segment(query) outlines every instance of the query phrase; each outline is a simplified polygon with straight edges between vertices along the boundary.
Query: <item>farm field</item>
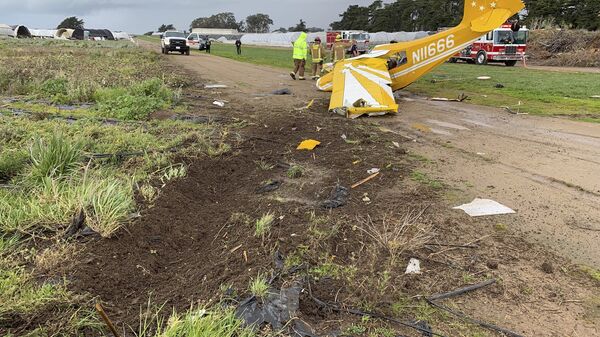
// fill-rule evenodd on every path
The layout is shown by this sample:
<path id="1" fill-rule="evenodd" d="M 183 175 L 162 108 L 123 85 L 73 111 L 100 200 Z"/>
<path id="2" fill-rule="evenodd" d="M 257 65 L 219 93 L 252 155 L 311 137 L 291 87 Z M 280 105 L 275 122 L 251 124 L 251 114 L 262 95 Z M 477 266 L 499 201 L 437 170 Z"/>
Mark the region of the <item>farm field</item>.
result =
<path id="1" fill-rule="evenodd" d="M 528 336 L 593 335 L 599 331 L 598 261 L 581 258 L 598 247 L 586 246 L 595 239 L 593 230 L 566 234 L 584 242 L 581 255 L 570 254 L 541 239 L 551 230 L 535 226 L 542 206 L 528 204 L 539 213 L 531 213 L 523 200 L 541 189 L 561 188 L 565 198 L 576 192 L 581 201 L 548 199 L 561 215 L 573 210 L 572 225 L 587 226 L 579 208 L 597 200 L 597 182 L 575 173 L 560 183 L 545 171 L 547 155 L 573 155 L 592 168 L 595 124 L 528 116 L 511 119 L 494 109 L 468 104 L 433 103 L 410 94 L 402 95 L 404 114 L 351 120 L 327 113 L 328 94 L 316 91 L 311 82 L 291 81 L 285 69 L 289 50 L 243 47 L 255 65 L 235 61 L 235 46 L 213 44 L 213 55 L 159 55 L 155 38 L 134 43 L 97 43 L 0 41 L 0 87 L 0 336 L 105 336 L 111 333 L 93 308 L 100 302 L 121 336 L 274 336 L 294 334 L 356 336 L 501 336 L 497 329 L 484 327 L 453 312 Z M 538 186 L 516 174 L 520 190 L 511 195 L 507 177 L 499 179 L 516 157 L 503 158 L 513 148 L 507 139 L 516 139 L 538 146 L 522 154 L 538 160 Z M 450 208 L 482 194 L 490 194 L 516 209 L 518 214 L 475 219 Z M 588 155 L 570 151 L 551 152 L 542 140 L 527 138 L 530 123 L 568 138 L 556 147 L 583 139 L 591 150 Z M 414 86 L 421 93 L 456 96 L 445 82 L 431 83 L 431 79 L 451 79 L 463 69 L 489 69 L 449 64 Z M 432 303 L 428 297 L 487 280 L 487 287 Z M 441 126 L 460 122 L 477 121 L 483 130 L 448 129 L 463 134 L 435 133 Z M 587 88 L 570 88 L 576 108 L 592 109 L 594 104 L 582 98 Z M 495 187 L 476 172 L 470 177 L 442 173 L 443 167 L 462 173 L 476 168 L 486 170 Z M 260 315 L 276 301 L 285 308 L 279 321 Z M 460 141 L 469 137 L 496 148 L 472 149 Z M 299 143 L 310 138 L 321 142 L 313 151 L 296 150 Z M 491 67 L 489 76 L 509 81 L 508 69 Z M 420 260 L 421 273 L 404 273 L 411 258 Z M 260 316 L 254 328 L 243 326 L 244 314 Z M 522 99 L 519 92 L 507 90 L 502 99 Z M 513 135 L 496 131 L 509 122 L 522 128 L 507 128 Z M 288 88 L 292 95 L 270 95 L 273 90 Z M 485 92 L 473 87 L 463 92 L 475 96 Z M 540 110 L 547 102 L 532 96 Z M 558 222 L 555 235 L 567 230 Z M 223 84 L 221 88 L 205 88 L 206 84 Z M 440 122 L 446 116 L 459 116 L 454 120 Z M 485 151 L 490 157 L 471 153 Z M 554 91 L 552 97 L 568 93 Z"/>

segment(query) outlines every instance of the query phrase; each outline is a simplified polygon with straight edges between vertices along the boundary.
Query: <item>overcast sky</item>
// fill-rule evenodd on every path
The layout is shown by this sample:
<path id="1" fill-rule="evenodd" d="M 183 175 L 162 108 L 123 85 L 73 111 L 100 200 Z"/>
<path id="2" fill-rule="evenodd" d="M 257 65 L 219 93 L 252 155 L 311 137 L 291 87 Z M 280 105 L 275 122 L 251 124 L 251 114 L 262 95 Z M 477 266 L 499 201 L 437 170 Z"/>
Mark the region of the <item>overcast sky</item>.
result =
<path id="1" fill-rule="evenodd" d="M 372 0 L 215 0 L 0 0 L 0 23 L 11 24 L 20 24 L 33 28 L 55 28 L 65 17 L 74 16 L 84 19 L 86 28 L 107 28 L 113 30 L 121 30 L 133 33 L 142 33 L 156 29 L 159 25 L 173 23 L 179 30 L 187 29 L 194 18 L 208 16 L 221 12 L 233 12 L 239 22 L 250 14 L 261 13 L 269 14 L 274 22 L 272 29 L 294 26 L 301 18 L 310 26 L 325 28 L 332 22 L 338 20 L 338 14 L 342 13 L 351 4 L 368 5 Z"/>

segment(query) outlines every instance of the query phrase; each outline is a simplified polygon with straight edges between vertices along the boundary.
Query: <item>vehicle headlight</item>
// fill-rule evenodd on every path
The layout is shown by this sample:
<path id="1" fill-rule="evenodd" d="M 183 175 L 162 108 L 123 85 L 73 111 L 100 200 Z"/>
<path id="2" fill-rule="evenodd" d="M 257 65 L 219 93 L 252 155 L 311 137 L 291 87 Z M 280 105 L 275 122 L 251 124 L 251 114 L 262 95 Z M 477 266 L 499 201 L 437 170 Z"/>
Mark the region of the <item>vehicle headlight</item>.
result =
<path id="1" fill-rule="evenodd" d="M 170 40 L 169 39 L 165 39 L 165 45 L 169 45 L 170 44 Z"/>

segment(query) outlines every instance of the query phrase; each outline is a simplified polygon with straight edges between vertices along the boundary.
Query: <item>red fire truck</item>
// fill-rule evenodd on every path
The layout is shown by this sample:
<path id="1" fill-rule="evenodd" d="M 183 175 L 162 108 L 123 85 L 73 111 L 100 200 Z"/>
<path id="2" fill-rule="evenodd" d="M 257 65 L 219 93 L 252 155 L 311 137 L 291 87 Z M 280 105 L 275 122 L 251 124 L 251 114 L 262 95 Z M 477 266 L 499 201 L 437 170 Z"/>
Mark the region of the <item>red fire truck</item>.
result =
<path id="1" fill-rule="evenodd" d="M 504 63 L 508 66 L 514 66 L 520 60 L 524 60 L 527 46 L 527 41 L 529 34 L 529 30 L 525 27 L 520 27 L 517 25 L 508 23 L 495 30 L 488 33 L 460 52 L 448 61 L 454 63 L 459 60 L 463 60 L 469 63 L 475 63 L 479 65 L 484 65 L 490 62 Z"/>
<path id="2" fill-rule="evenodd" d="M 357 49 L 359 53 L 363 54 L 369 51 L 369 41 L 370 37 L 368 33 L 363 31 L 327 31 L 326 38 L 327 48 L 331 48 L 331 47 L 335 41 L 337 35 L 341 36 L 343 42 L 349 43 L 354 40 L 357 42 Z M 349 53 L 350 48 L 348 48 Z"/>

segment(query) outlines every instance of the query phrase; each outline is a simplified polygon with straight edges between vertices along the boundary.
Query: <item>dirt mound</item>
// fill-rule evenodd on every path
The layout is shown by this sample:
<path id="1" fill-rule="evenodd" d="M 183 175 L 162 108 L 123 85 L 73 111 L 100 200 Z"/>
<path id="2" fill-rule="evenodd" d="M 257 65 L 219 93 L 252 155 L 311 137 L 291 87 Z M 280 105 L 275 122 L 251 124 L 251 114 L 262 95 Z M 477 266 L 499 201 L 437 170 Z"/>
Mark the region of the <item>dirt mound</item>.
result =
<path id="1" fill-rule="evenodd" d="M 367 214 L 369 206 L 361 200 L 362 195 L 382 188 L 380 179 L 371 180 L 357 195 L 351 195 L 346 206 L 330 211 L 320 207 L 337 183 L 347 186 L 367 176 L 365 165 L 383 166 L 389 151 L 377 140 L 361 141 L 362 152 L 356 146 L 347 144 L 340 136 L 345 133 L 350 139 L 364 139 L 370 137 L 343 118 L 328 119 L 319 124 L 323 131 L 316 129 L 312 123 L 304 118 L 282 118 L 271 123 L 266 131 L 263 125 L 250 131 L 245 142 L 240 143 L 232 154 L 216 159 L 207 158 L 191 161 L 187 178 L 167 186 L 154 206 L 143 212 L 140 220 L 114 238 L 85 243 L 80 265 L 68 276 L 74 290 L 98 295 L 106 303 L 117 321 L 136 326 L 140 308 L 151 297 L 154 302 L 184 310 L 195 301 L 219 297 L 222 285 L 232 285 L 234 289 L 246 289 L 249 280 L 260 272 L 273 269 L 273 251 L 278 250 L 286 256 L 293 253 L 299 246 L 309 246 L 310 236 L 306 235 L 311 217 L 334 214 L 338 218 L 355 219 L 357 214 Z M 340 253 L 342 261 L 348 255 L 343 252 L 352 247 L 360 246 L 362 234 L 348 226 L 339 229 L 344 239 L 332 238 L 321 243 L 331 246 L 328 251 Z M 382 196 L 389 206 L 402 209 L 430 201 L 431 193 L 416 190 L 405 194 L 405 199 L 394 195 Z M 255 220 L 270 211 L 276 216 L 270 235 L 263 239 L 254 235 Z M 403 154 L 395 159 L 394 169 L 386 171 L 385 185 L 408 176 L 410 168 L 401 164 Z M 294 150 L 301 139 L 313 137 L 323 143 L 315 152 Z M 291 162 L 304 167 L 303 178 L 289 178 L 287 172 Z M 273 181 L 282 181 L 280 188 L 273 192 L 258 194 L 259 187 Z M 350 159 L 358 151 L 366 164 L 354 165 Z"/>
<path id="2" fill-rule="evenodd" d="M 600 67 L 600 32 L 592 32 L 584 30 L 533 30 L 528 45 L 528 52 L 532 62 L 542 65 L 557 66 L 588 67 Z"/>

